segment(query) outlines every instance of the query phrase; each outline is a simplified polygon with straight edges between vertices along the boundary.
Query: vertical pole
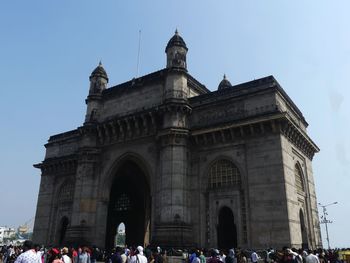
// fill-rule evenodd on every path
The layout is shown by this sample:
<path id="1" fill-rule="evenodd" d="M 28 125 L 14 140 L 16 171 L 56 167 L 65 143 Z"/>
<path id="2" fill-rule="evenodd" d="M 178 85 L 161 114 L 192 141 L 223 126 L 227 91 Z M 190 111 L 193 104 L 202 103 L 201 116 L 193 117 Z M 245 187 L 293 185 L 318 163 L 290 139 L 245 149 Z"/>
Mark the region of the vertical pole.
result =
<path id="1" fill-rule="evenodd" d="M 136 77 L 138 77 L 139 73 L 139 69 L 140 57 L 140 53 L 141 37 L 141 30 L 139 30 L 139 39 L 138 48 L 137 63 L 137 68 Z"/>
<path id="2" fill-rule="evenodd" d="M 329 250 L 330 248 L 329 238 L 328 227 L 328 221 L 326 217 L 326 207 L 323 207 L 324 220 L 326 228 L 326 232 L 328 247 Z"/>

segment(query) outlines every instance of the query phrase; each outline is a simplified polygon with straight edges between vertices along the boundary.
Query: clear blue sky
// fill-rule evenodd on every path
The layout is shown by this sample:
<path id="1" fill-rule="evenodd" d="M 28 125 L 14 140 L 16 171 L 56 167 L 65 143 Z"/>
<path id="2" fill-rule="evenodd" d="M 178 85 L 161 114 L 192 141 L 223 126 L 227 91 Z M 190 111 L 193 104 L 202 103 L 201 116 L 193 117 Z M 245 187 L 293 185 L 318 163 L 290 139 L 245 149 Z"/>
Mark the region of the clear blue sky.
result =
<path id="1" fill-rule="evenodd" d="M 12 0 L 0 2 L 0 86 L 1 90 L 0 117 L 0 152 L 1 200 L 0 225 L 17 226 L 34 216 L 41 173 L 31 165 L 43 161 L 45 152 L 44 145 L 50 135 L 74 129 L 83 123 L 85 111 L 85 101 L 89 85 L 88 77 L 101 59 L 109 75 L 111 86 L 131 79 L 136 73 L 138 33 L 142 29 L 142 40 L 140 62 L 140 76 L 165 67 L 165 46 L 177 26 L 189 49 L 188 58 L 188 71 L 212 90 L 216 89 L 225 72 L 232 84 L 235 84 L 273 74 L 301 110 L 309 123 L 308 133 L 322 150 L 314 159 L 313 166 L 319 203 L 338 201 L 338 205 L 329 207 L 329 217 L 336 222 L 329 227 L 331 246 L 350 246 L 348 220 L 350 213 L 349 197 L 350 186 L 349 175 L 350 161 L 349 151 L 350 47 L 350 1 L 332 1 L 236 0 L 197 1 L 193 0 L 123 1 L 62 0 L 58 1 L 31 0 L 27 1 Z"/>

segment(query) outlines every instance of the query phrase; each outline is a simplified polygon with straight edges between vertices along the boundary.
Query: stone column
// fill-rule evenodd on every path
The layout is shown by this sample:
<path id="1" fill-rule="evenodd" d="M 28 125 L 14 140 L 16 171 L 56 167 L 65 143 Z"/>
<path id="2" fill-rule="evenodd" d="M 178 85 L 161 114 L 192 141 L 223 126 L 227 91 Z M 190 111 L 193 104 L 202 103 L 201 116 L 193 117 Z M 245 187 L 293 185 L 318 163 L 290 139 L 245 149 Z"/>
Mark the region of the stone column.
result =
<path id="1" fill-rule="evenodd" d="M 153 243 L 159 245 L 176 247 L 191 246 L 193 242 L 191 241 L 192 229 L 190 222 L 188 199 L 187 172 L 187 131 L 169 131 L 161 136 L 160 141 L 161 146 L 160 151 L 160 188 L 158 193 L 160 200 L 160 206 L 158 211 L 159 215 L 155 228 L 155 235 Z"/>
<path id="2" fill-rule="evenodd" d="M 98 190 L 97 192 L 99 168 L 98 164 L 100 151 L 95 147 L 96 139 L 95 131 L 89 127 L 84 127 L 80 131 L 83 133 L 80 148 L 78 152 L 79 157 L 76 175 L 76 181 L 74 198 L 73 203 L 72 221 L 67 230 L 66 239 L 68 244 L 69 243 L 77 245 L 81 244 L 92 245 L 95 238 L 95 232 L 97 204 L 97 200 Z"/>
<path id="3" fill-rule="evenodd" d="M 45 172 L 42 172 L 39 192 L 37 204 L 35 220 L 33 234 L 33 240 L 35 243 L 48 245 L 50 242 L 50 238 L 49 240 L 50 232 L 50 217 L 52 208 L 52 204 L 54 189 L 54 176 L 45 174 Z"/>
<path id="4" fill-rule="evenodd" d="M 164 91 L 164 103 L 162 107 L 163 117 L 162 127 L 158 134 L 160 147 L 159 158 L 159 178 L 158 205 L 157 216 L 154 228 L 153 243 L 159 245 L 177 247 L 191 246 L 193 244 L 192 237 L 192 228 L 190 219 L 188 187 L 187 178 L 188 161 L 187 159 L 189 130 L 187 124 L 187 118 L 191 111 L 190 107 L 187 100 L 187 78 L 185 72 L 180 70 L 173 70 L 167 74 Z"/>

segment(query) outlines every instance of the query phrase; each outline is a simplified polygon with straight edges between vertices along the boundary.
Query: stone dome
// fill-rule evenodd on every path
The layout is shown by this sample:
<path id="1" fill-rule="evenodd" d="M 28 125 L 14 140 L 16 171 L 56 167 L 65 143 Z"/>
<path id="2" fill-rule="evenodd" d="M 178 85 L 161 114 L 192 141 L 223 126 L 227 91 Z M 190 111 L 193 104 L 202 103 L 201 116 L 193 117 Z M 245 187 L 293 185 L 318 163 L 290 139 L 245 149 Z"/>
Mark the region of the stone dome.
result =
<path id="1" fill-rule="evenodd" d="M 99 64 L 93 71 L 90 76 L 90 78 L 95 77 L 102 77 L 108 80 L 108 76 L 104 68 L 103 67 L 101 62 L 99 62 Z"/>
<path id="2" fill-rule="evenodd" d="M 188 48 L 187 48 L 186 44 L 183 39 L 179 34 L 177 30 L 176 30 L 174 35 L 169 41 L 166 47 L 165 52 L 167 52 L 168 48 L 175 46 L 182 47 L 186 49 L 187 52 Z"/>
<path id="3" fill-rule="evenodd" d="M 227 88 L 231 88 L 232 86 L 232 85 L 227 79 L 225 74 L 223 78 L 223 79 L 220 83 L 218 87 L 218 91 L 219 90 Z"/>

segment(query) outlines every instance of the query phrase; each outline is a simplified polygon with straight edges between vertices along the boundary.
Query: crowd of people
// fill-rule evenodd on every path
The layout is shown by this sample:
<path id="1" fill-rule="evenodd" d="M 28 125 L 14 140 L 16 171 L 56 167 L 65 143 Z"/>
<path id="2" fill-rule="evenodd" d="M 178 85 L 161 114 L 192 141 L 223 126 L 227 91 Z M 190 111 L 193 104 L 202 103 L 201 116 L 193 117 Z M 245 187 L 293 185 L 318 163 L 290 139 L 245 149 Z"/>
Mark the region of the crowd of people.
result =
<path id="1" fill-rule="evenodd" d="M 315 250 L 291 249 L 286 247 L 279 251 L 272 249 L 258 251 L 245 249 L 234 249 L 224 250 L 212 249 L 208 250 L 204 249 L 193 249 L 188 252 L 180 250 L 163 250 L 159 247 L 153 247 L 149 246 L 144 249 L 142 246 L 125 248 L 117 247 L 109 251 L 100 249 L 94 246 L 90 247 L 85 246 L 76 248 L 72 248 L 64 247 L 60 248 L 56 247 L 46 248 L 32 243 L 32 241 L 27 240 L 20 246 L 4 246 L 0 247 L 0 263 L 94 263 L 98 262 L 111 263 L 175 263 L 174 257 L 168 257 L 177 255 L 177 262 L 182 261 L 182 263 L 350 263 L 347 254 L 350 259 L 350 250 L 329 250 L 321 249 Z"/>

